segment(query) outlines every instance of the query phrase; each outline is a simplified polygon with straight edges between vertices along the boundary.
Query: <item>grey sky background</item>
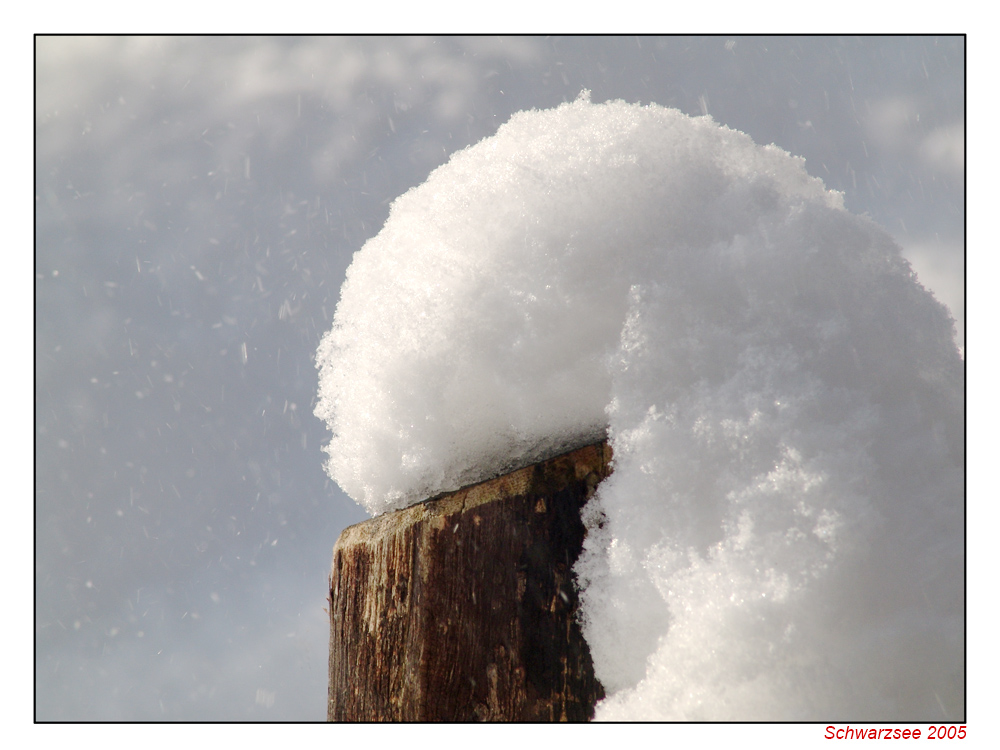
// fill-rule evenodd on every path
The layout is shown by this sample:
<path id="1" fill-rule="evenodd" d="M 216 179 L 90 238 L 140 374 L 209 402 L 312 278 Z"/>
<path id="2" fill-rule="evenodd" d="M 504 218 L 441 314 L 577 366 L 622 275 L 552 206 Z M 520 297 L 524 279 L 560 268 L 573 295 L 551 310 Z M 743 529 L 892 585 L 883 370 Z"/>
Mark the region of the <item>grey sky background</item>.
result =
<path id="1" fill-rule="evenodd" d="M 367 517 L 324 474 L 325 426 L 311 414 L 316 390 L 315 347 L 330 325 L 350 256 L 381 228 L 392 200 L 420 182 L 452 153 L 491 134 L 517 110 L 552 107 L 590 88 L 593 102 L 619 98 L 700 113 L 805 158 L 808 171 L 844 193 L 849 211 L 868 214 L 895 236 L 924 284 L 952 309 L 964 347 L 964 40 L 958 37 L 721 37 L 38 38 L 36 43 L 35 204 L 35 701 L 38 720 L 324 720 L 328 626 L 324 609 L 331 547 L 342 528 Z"/>

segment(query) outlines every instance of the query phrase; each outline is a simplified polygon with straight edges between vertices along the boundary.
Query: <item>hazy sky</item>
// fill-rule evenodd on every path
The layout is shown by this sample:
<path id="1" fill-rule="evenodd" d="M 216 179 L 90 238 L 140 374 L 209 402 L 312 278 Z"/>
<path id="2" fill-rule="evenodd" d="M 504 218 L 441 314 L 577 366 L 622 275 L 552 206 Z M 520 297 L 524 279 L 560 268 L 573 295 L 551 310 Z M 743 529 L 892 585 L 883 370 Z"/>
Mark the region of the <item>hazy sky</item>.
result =
<path id="1" fill-rule="evenodd" d="M 453 38 L 38 38 L 36 48 L 35 456 L 36 708 L 40 720 L 322 720 L 325 715 L 328 622 L 324 610 L 331 547 L 342 528 L 366 517 L 323 473 L 325 427 L 312 414 L 316 388 L 314 349 L 330 325 L 350 256 L 381 228 L 393 198 L 421 182 L 452 153 L 487 136 L 519 109 L 552 107 L 590 88 L 592 100 L 650 101 L 714 119 L 805 158 L 807 171 L 844 193 L 849 211 L 868 214 L 895 236 L 923 280 L 953 311 L 964 343 L 964 41 L 960 38 L 717 37 Z"/>

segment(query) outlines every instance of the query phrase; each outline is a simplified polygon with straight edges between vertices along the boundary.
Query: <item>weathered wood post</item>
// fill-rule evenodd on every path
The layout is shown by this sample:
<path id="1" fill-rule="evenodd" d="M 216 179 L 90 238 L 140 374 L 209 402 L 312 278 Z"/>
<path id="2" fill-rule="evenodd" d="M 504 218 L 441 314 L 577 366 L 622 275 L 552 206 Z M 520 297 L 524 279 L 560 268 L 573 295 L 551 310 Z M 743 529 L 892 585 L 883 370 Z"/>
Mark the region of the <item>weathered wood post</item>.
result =
<path id="1" fill-rule="evenodd" d="M 578 601 L 571 568 L 581 551 L 585 531 L 579 512 L 599 482 L 610 473 L 611 447 L 602 442 L 347 528 L 335 544 L 330 582 L 330 637 L 328 721 L 583 721 L 592 718 L 594 705 L 605 693 L 594 675 L 590 653 L 575 619 Z"/>

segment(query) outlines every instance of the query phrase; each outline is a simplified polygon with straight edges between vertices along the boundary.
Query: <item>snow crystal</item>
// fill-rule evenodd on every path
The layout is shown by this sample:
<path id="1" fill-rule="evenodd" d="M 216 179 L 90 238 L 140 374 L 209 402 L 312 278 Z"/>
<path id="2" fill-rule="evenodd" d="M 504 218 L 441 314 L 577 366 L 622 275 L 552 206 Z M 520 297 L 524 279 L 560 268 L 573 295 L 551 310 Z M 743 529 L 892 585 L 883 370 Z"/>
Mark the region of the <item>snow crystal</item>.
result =
<path id="1" fill-rule="evenodd" d="M 395 202 L 383 230 L 354 256 L 331 329 L 319 347 L 320 396 L 316 412 L 333 431 L 328 471 L 346 492 L 375 515 L 610 435 L 615 453 L 614 472 L 584 511 L 589 535 L 576 570 L 582 586 L 582 619 L 599 678 L 608 691 L 598 719 L 955 719 L 964 712 L 963 613 L 964 372 L 947 311 L 919 283 L 888 234 L 869 221 L 844 212 L 841 197 L 807 174 L 803 161 L 713 122 L 654 105 L 591 104 L 587 95 L 553 110 L 518 113 L 492 137 L 464 150 Z"/>

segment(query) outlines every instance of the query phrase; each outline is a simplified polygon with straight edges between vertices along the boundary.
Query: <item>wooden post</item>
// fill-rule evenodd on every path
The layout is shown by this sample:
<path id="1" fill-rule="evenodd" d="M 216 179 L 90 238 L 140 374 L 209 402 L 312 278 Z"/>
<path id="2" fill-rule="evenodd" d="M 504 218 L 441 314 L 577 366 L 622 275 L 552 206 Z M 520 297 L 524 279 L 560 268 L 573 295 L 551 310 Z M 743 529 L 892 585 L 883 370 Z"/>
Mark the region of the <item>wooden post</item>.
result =
<path id="1" fill-rule="evenodd" d="M 599 482 L 610 473 L 611 447 L 602 442 L 347 528 L 335 545 L 330 583 L 330 639 L 328 721 L 586 721 L 605 692 L 594 676 L 590 653 L 574 616 L 579 603 L 571 568 L 581 551 L 585 531 L 579 512 Z"/>

